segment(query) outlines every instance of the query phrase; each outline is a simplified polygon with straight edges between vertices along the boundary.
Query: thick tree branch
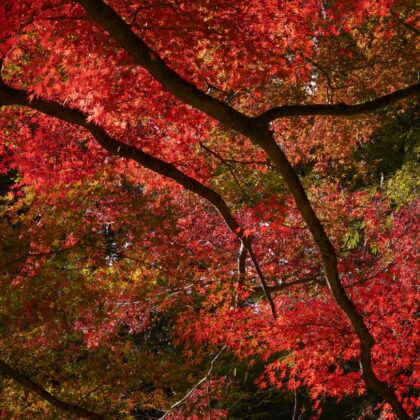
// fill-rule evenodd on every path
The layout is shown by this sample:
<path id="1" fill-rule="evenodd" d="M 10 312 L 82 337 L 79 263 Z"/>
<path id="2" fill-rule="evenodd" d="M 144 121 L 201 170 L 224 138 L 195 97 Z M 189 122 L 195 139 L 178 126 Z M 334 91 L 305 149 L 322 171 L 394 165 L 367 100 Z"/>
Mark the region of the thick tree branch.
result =
<path id="1" fill-rule="evenodd" d="M 149 48 L 141 38 L 137 36 L 115 11 L 101 0 L 78 0 L 78 3 L 82 6 L 95 22 L 105 29 L 118 44 L 139 64 L 144 68 L 169 91 L 182 101 L 204 112 L 210 116 L 247 136 L 251 136 L 253 131 L 252 119 L 237 111 L 227 104 L 212 97 L 199 89 L 184 79 L 166 65 L 156 52 Z M 341 103 L 334 105 L 297 105 L 276 107 L 255 118 L 258 124 L 267 123 L 278 118 L 290 116 L 321 115 L 354 115 L 374 111 L 396 101 L 412 96 L 420 94 L 420 83 L 414 85 L 357 105 L 348 105 Z"/>
<path id="2" fill-rule="evenodd" d="M 28 377 L 22 374 L 4 362 L 5 361 L 0 360 L 0 371 L 6 375 L 12 378 L 22 385 L 26 388 L 36 393 L 46 400 L 56 408 L 73 414 L 80 417 L 85 418 L 96 420 L 104 419 L 104 417 L 95 413 L 78 406 L 70 404 L 58 399 L 52 395 L 42 387 L 34 382 Z"/>
<path id="3" fill-rule="evenodd" d="M 388 384 L 379 380 L 372 369 L 371 356 L 375 342 L 361 315 L 347 294 L 340 281 L 337 265 L 337 257 L 336 252 L 320 221 L 316 215 L 309 201 L 305 191 L 296 173 L 284 153 L 275 141 L 272 132 L 265 126 L 261 126 L 259 133 L 252 139 L 263 148 L 271 159 L 283 178 L 294 198 L 299 211 L 306 223 L 321 253 L 327 283 L 333 297 L 336 302 L 348 318 L 360 342 L 360 361 L 363 378 L 367 387 L 382 396 L 392 407 L 397 416 L 401 419 L 406 420 L 410 418 L 395 394 Z"/>
<path id="4" fill-rule="evenodd" d="M 174 165 L 154 157 L 133 146 L 128 145 L 113 138 L 108 135 L 105 130 L 91 122 L 87 122 L 87 115 L 78 110 L 69 108 L 52 101 L 37 99 L 30 101 L 27 98 L 27 92 L 7 86 L 0 80 L 0 105 L 22 105 L 39 111 L 43 113 L 54 117 L 66 122 L 78 125 L 87 129 L 101 146 L 110 153 L 125 158 L 132 159 L 141 165 L 178 183 L 186 189 L 195 193 L 211 203 L 220 213 L 229 228 L 240 240 L 249 253 L 253 255 L 252 247 L 249 239 L 243 235 L 243 230 L 231 212 L 223 198 L 215 191 L 177 169 Z M 274 304 L 268 291 L 264 276 L 255 257 L 252 260 L 264 290 L 273 313 L 273 317 L 276 318 Z"/>
<path id="5" fill-rule="evenodd" d="M 168 67 L 158 54 L 147 46 L 142 39 L 135 34 L 131 29 L 129 25 L 125 23 L 115 11 L 101 0 L 80 0 L 78 2 L 92 18 L 95 22 L 105 29 L 120 46 L 139 64 L 143 67 L 159 82 L 168 90 L 185 103 L 190 105 L 204 112 L 208 115 L 240 132 L 246 126 L 250 124 L 251 119 L 231 107 L 223 102 L 208 95 L 180 76 L 174 71 Z"/>
<path id="6" fill-rule="evenodd" d="M 278 118 L 296 116 L 334 115 L 339 116 L 350 116 L 374 111 L 384 107 L 394 102 L 413 96 L 420 95 L 420 82 L 408 87 L 377 98 L 373 100 L 354 105 L 348 105 L 344 103 L 340 103 L 332 105 L 326 104 L 300 105 L 293 105 L 276 107 L 271 109 L 256 117 L 256 122 L 266 124 Z"/>
<path id="7" fill-rule="evenodd" d="M 230 211 L 227 205 L 220 195 L 210 188 L 180 171 L 172 164 L 161 160 L 152 156 L 133 146 L 128 145 L 113 138 L 108 135 L 105 130 L 91 122 L 87 123 L 87 115 L 76 109 L 69 108 L 52 101 L 38 99 L 28 100 L 28 92 L 21 90 L 12 88 L 0 82 L 0 105 L 20 105 L 28 107 L 59 119 L 66 122 L 78 125 L 87 129 L 104 149 L 110 153 L 118 156 L 134 160 L 143 166 L 151 170 L 175 181 L 188 190 L 192 191 L 213 204 L 220 213 L 231 231 L 238 235 L 240 231 L 240 226 Z"/>

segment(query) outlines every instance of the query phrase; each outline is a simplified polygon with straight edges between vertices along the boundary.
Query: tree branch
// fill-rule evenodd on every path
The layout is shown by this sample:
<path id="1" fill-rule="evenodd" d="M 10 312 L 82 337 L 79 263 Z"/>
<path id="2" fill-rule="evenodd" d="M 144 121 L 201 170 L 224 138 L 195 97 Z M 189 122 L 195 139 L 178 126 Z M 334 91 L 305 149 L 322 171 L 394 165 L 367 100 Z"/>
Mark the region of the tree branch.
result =
<path id="1" fill-rule="evenodd" d="M 200 141 L 199 143 L 201 148 L 202 148 L 209 153 L 215 157 L 222 163 L 227 167 L 233 178 L 238 187 L 245 197 L 251 202 L 253 202 L 253 200 L 241 185 L 238 178 L 235 173 L 236 169 L 222 156 L 218 153 L 213 150 Z"/>
<path id="2" fill-rule="evenodd" d="M 58 399 L 52 395 L 42 387 L 34 382 L 28 377 L 22 374 L 8 365 L 4 361 L 0 360 L 0 371 L 6 375 L 12 378 L 18 382 L 26 388 L 36 393 L 51 404 L 56 408 L 73 414 L 80 417 L 85 418 L 96 420 L 104 419 L 104 417 L 95 413 L 78 406 L 70 404 Z"/>
<path id="3" fill-rule="evenodd" d="M 274 320 L 278 319 L 277 318 L 277 314 L 274 302 L 272 298 L 271 293 L 266 281 L 265 277 L 262 272 L 260 267 L 259 266 L 257 259 L 250 245 L 249 240 L 245 240 L 247 241 L 243 244 L 247 249 L 256 270 L 259 278 L 260 280 L 262 290 L 266 298 L 269 303 Z"/>
<path id="4" fill-rule="evenodd" d="M 314 211 L 299 178 L 284 153 L 275 141 L 273 134 L 266 125 L 262 125 L 258 134 L 253 138 L 254 142 L 260 145 L 266 152 L 283 178 L 287 186 L 294 198 L 298 209 L 309 229 L 320 251 L 328 286 L 334 299 L 348 319 L 360 342 L 360 360 L 362 376 L 367 387 L 382 396 L 391 406 L 398 417 L 403 420 L 409 420 L 410 418 L 392 388 L 385 382 L 379 380 L 373 371 L 371 357 L 372 351 L 375 341 L 358 310 L 350 299 L 341 283 L 337 266 L 337 257 L 335 249 L 332 244 L 320 221 Z"/>
<path id="5" fill-rule="evenodd" d="M 226 203 L 218 193 L 193 178 L 190 177 L 179 170 L 172 164 L 154 157 L 133 146 L 128 145 L 113 138 L 108 135 L 105 130 L 91 122 L 87 123 L 87 115 L 76 109 L 72 109 L 49 100 L 34 99 L 30 102 L 27 98 L 27 92 L 7 86 L 0 81 L 0 105 L 20 105 L 28 107 L 59 119 L 66 122 L 78 125 L 87 129 L 101 146 L 111 154 L 134 160 L 143 166 L 153 171 L 171 179 L 181 185 L 186 189 L 195 193 L 213 204 L 220 213 L 231 231 L 241 238 L 240 232 L 240 226 L 232 214 Z"/>
<path id="6" fill-rule="evenodd" d="M 195 193 L 211 203 L 219 212 L 232 233 L 234 233 L 244 245 L 249 253 L 253 255 L 252 247 L 250 242 L 243 234 L 243 230 L 231 212 L 227 204 L 219 194 L 210 188 L 180 171 L 172 164 L 161 160 L 152 156 L 133 146 L 128 145 L 113 138 L 108 135 L 105 130 L 91 122 L 87 122 L 87 115 L 76 109 L 69 108 L 52 101 L 39 99 L 34 99 L 30 102 L 27 98 L 27 92 L 10 87 L 4 84 L 0 77 L 0 105 L 20 105 L 32 108 L 46 114 L 70 123 L 78 125 L 87 129 L 101 146 L 110 153 L 125 158 L 132 159 L 141 165 L 178 183 L 186 189 Z M 254 256 L 253 262 L 262 285 L 263 289 L 266 290 L 265 278 L 259 266 L 257 261 Z M 273 303 L 268 291 L 266 295 L 273 312 L 273 317 L 276 317 Z"/>
<path id="7" fill-rule="evenodd" d="M 95 22 L 105 29 L 120 46 L 139 64 L 143 67 L 159 82 L 169 91 L 185 103 L 194 107 L 200 110 L 219 121 L 242 132 L 243 128 L 250 125 L 251 119 L 223 102 L 205 93 L 189 82 L 181 77 L 173 70 L 169 68 L 156 52 L 149 48 L 141 38 L 137 36 L 115 11 L 101 0 L 79 0 L 78 3 L 82 6 Z"/>
<path id="8" fill-rule="evenodd" d="M 238 282 L 239 286 L 242 286 L 246 272 L 246 265 L 247 250 L 243 243 L 241 241 L 238 258 L 238 278 L 239 276 Z"/>
<path id="9" fill-rule="evenodd" d="M 285 117 L 298 116 L 332 115 L 341 116 L 350 116 L 374 111 L 384 107 L 394 102 L 413 96 L 420 95 L 420 82 L 408 87 L 377 98 L 373 100 L 354 105 L 348 105 L 344 103 L 340 103 L 332 105 L 326 104 L 300 105 L 291 105 L 276 107 L 267 111 L 254 119 L 259 123 L 266 124 L 276 119 Z"/>
<path id="10" fill-rule="evenodd" d="M 156 52 L 149 48 L 141 38 L 134 33 L 115 11 L 101 0 L 78 0 L 78 3 L 82 6 L 95 22 L 105 29 L 111 36 L 133 59 L 144 68 L 169 91 L 184 102 L 204 112 L 208 115 L 225 124 L 245 135 L 252 137 L 253 128 L 252 119 L 236 110 L 227 104 L 212 97 L 181 77 L 173 70 L 169 68 Z M 354 115 L 367 112 L 371 112 L 388 105 L 393 102 L 412 96 L 420 94 L 420 83 L 414 85 L 357 105 L 347 105 L 343 103 L 332 105 L 294 105 L 277 107 L 267 111 L 254 119 L 259 123 L 266 124 L 277 118 L 292 116 L 317 115 Z"/>
<path id="11" fill-rule="evenodd" d="M 210 364 L 210 367 L 206 375 L 189 391 L 187 393 L 182 399 L 172 405 L 169 409 L 159 420 L 162 420 L 175 408 L 186 401 L 193 392 L 203 383 L 208 380 L 213 370 L 214 366 L 214 365 L 217 360 L 221 355 L 227 346 L 225 344 L 218 353 L 213 359 Z"/>
<path id="12" fill-rule="evenodd" d="M 319 276 L 309 276 L 311 277 L 307 277 L 292 281 L 288 282 L 284 282 L 275 286 L 272 286 L 268 287 L 268 289 L 270 293 L 274 292 L 281 291 L 290 287 L 311 282 L 311 281 L 315 281 L 317 280 Z M 259 287 L 254 289 L 254 293 L 250 297 L 256 296 L 261 296 L 264 292 L 261 287 Z"/>

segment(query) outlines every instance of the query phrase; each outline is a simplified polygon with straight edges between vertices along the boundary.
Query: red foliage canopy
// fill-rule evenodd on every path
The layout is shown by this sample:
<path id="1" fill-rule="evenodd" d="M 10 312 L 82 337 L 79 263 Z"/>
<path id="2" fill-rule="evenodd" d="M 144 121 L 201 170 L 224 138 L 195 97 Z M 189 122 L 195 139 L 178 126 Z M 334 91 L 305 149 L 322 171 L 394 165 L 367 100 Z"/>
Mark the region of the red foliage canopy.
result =
<path id="1" fill-rule="evenodd" d="M 110 408 L 125 414 L 136 404 L 144 404 L 144 396 L 126 390 L 151 366 L 163 389 L 169 381 L 162 373 L 175 368 L 160 363 L 157 355 L 136 352 L 136 346 L 120 338 L 125 326 L 132 335 L 146 332 L 158 313 L 170 317 L 172 345 L 181 347 L 185 358 L 225 349 L 239 357 L 266 361 L 265 372 L 258 385 L 307 390 L 318 408 L 321 398 L 363 394 L 367 388 L 380 397 L 382 416 L 409 419 L 418 403 L 413 393 L 420 379 L 415 369 L 417 334 L 416 244 L 418 204 L 411 196 L 399 206 L 366 186 L 358 188 L 342 179 L 367 177 L 363 160 L 354 161 L 354 154 L 395 115 L 404 114 L 420 91 L 415 67 L 417 26 L 414 2 L 391 0 L 364 1 L 178 0 L 172 2 L 83 0 L 72 2 L 61 0 L 18 1 L 0 0 L 0 57 L 2 63 L 0 85 L 0 171 L 16 170 L 19 178 L 2 206 L 1 301 L 3 372 L 63 410 L 95 419 Z M 51 361 L 69 361 L 84 352 L 92 355 L 81 386 L 77 365 L 61 375 Z M 82 396 L 90 386 L 108 381 L 122 387 L 109 397 L 92 396 L 83 409 Z M 57 376 L 65 402 L 28 378 L 32 375 L 41 383 Z M 36 357 L 50 366 L 45 377 L 28 368 Z M 2 410 L 19 414 L 16 399 L 11 393 Z M 197 406 L 197 419 L 208 408 Z M 212 419 L 227 413 L 215 410 Z M 27 377 L 11 366 L 27 371 Z M 179 370 L 170 380 L 179 380 Z"/>

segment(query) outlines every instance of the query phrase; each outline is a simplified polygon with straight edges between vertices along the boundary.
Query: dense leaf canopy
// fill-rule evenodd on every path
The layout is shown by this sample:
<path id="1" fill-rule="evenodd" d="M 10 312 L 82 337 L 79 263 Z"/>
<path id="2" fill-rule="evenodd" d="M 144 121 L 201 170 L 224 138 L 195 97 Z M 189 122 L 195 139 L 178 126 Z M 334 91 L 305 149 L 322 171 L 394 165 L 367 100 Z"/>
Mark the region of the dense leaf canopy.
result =
<path id="1" fill-rule="evenodd" d="M 0 393 L 0 416 L 5 418 L 180 419 L 299 419 L 319 418 L 410 419 L 419 415 L 418 328 L 418 161 L 420 129 L 416 99 L 420 93 L 418 61 L 419 15 L 413 0 L 104 0 L 0 0 Z"/>

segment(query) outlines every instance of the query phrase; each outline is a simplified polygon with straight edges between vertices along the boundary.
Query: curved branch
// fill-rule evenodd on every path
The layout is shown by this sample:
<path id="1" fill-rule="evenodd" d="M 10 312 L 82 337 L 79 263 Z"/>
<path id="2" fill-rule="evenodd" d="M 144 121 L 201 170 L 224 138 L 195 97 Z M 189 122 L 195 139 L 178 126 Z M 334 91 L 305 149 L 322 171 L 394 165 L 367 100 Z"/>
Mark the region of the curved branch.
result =
<path id="1" fill-rule="evenodd" d="M 147 46 L 143 40 L 134 33 L 128 24 L 124 22 L 118 14 L 101 0 L 79 0 L 78 2 L 86 11 L 90 15 L 94 22 L 98 24 L 108 32 L 112 37 L 135 61 L 143 67 L 159 82 L 169 91 L 185 103 L 194 107 L 200 110 L 219 121 L 241 132 L 244 126 L 250 125 L 251 119 L 223 102 L 207 94 L 177 74 L 174 70 L 170 69 L 157 53 Z"/>
<path id="2" fill-rule="evenodd" d="M 292 105 L 276 107 L 267 111 L 254 119 L 259 123 L 266 124 L 276 119 L 285 117 L 298 116 L 314 116 L 318 115 L 343 116 L 350 116 L 374 111 L 384 107 L 394 102 L 413 96 L 420 95 L 420 82 L 408 87 L 377 98 L 373 100 L 354 105 L 348 105 L 344 103 L 340 103 L 332 105 L 326 104 Z"/>
<path id="3" fill-rule="evenodd" d="M 129 25 L 125 23 L 115 11 L 101 0 L 77 0 L 94 21 L 107 31 L 111 36 L 133 59 L 144 68 L 171 93 L 184 102 L 204 112 L 210 116 L 247 136 L 252 136 L 253 131 L 253 121 L 266 124 L 278 118 L 290 116 L 321 115 L 354 115 L 373 111 L 405 98 L 420 94 L 420 82 L 408 87 L 366 102 L 355 105 L 349 105 L 342 103 L 334 105 L 294 105 L 277 107 L 267 111 L 255 118 L 251 118 L 241 113 L 225 103 L 205 93 L 179 75 L 166 64 L 155 51 L 148 47 L 142 39 L 133 32 Z"/>
<path id="4" fill-rule="evenodd" d="M 104 419 L 104 417 L 95 413 L 78 406 L 70 404 L 58 399 L 51 394 L 42 387 L 34 382 L 28 377 L 22 374 L 4 362 L 5 361 L 0 360 L 0 371 L 6 375 L 12 378 L 18 382 L 26 388 L 36 393 L 46 400 L 56 408 L 73 414 L 80 417 L 85 418 L 96 420 L 100 420 Z"/>
<path id="5" fill-rule="evenodd" d="M 87 129 L 101 146 L 110 153 L 124 158 L 128 158 L 134 160 L 143 166 L 153 171 L 171 179 L 183 186 L 184 188 L 197 194 L 211 203 L 219 212 L 232 232 L 238 235 L 241 227 L 232 214 L 226 203 L 218 193 L 196 180 L 183 173 L 172 164 L 161 160 L 152 156 L 133 146 L 128 145 L 113 138 L 107 134 L 105 130 L 91 122 L 87 122 L 87 115 L 76 109 L 72 109 L 52 101 L 39 99 L 28 100 L 28 92 L 7 86 L 0 81 L 0 105 L 20 105 L 28 107 L 59 119 L 63 121 L 83 127 Z"/>
<path id="6" fill-rule="evenodd" d="M 87 115 L 76 109 L 72 109 L 61 105 L 53 101 L 38 99 L 34 99 L 30 102 L 27 98 L 27 92 L 7 86 L 0 80 L 0 105 L 22 105 L 39 111 L 43 113 L 54 117 L 66 122 L 78 125 L 87 129 L 101 146 L 110 153 L 121 157 L 130 159 L 155 172 L 171 179 L 181 185 L 186 189 L 195 193 L 211 203 L 220 213 L 229 228 L 240 240 L 244 245 L 248 252 L 253 255 L 252 247 L 250 242 L 243 234 L 243 230 L 231 212 L 223 198 L 215 191 L 177 169 L 173 164 L 163 161 L 148 154 L 140 149 L 117 140 L 108 135 L 105 130 L 91 122 L 87 122 Z M 255 257 L 252 260 L 264 290 L 268 290 L 264 276 Z M 274 304 L 268 291 L 265 292 L 274 316 L 272 317 L 276 318 Z"/>

